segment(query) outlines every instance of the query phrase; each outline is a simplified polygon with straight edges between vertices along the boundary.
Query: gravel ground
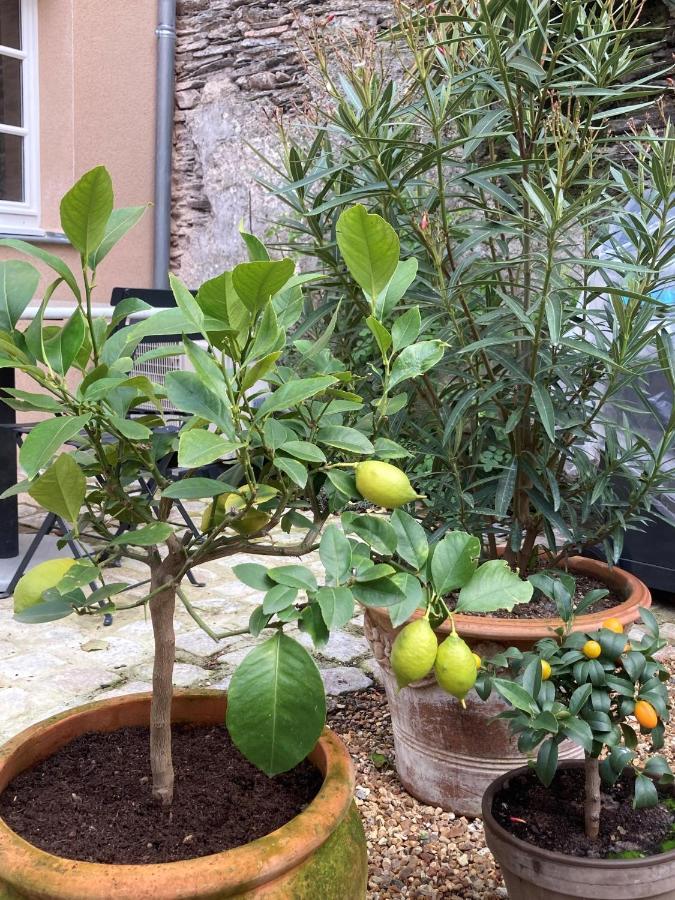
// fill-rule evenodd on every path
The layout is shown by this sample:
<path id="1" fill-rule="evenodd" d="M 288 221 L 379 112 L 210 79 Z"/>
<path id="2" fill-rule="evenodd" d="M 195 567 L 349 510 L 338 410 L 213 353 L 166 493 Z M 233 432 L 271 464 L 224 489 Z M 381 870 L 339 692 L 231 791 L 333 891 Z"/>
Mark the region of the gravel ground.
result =
<path id="1" fill-rule="evenodd" d="M 484 841 L 482 821 L 468 819 L 420 803 L 405 792 L 399 784 L 393 764 L 394 752 L 389 713 L 383 689 L 375 687 L 364 691 L 342 696 L 334 702 L 329 717 L 329 723 L 343 738 L 353 758 L 357 772 L 356 802 L 363 820 L 368 843 L 369 863 L 368 900 L 384 900 L 388 898 L 431 898 L 437 900 L 500 900 L 507 897 L 501 876 Z M 675 723 L 667 729 L 665 753 L 672 763 L 675 758 Z M 675 672 L 675 661 L 670 658 L 671 672 Z M 675 702 L 675 691 L 671 691 L 671 702 Z"/>

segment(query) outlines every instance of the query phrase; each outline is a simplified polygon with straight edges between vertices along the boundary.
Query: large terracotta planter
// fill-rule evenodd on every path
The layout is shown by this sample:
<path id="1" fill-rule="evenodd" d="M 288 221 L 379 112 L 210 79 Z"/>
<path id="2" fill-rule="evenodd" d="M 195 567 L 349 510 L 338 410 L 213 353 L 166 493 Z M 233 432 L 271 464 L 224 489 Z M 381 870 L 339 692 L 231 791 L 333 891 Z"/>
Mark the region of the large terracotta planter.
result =
<path id="1" fill-rule="evenodd" d="M 508 706 L 494 692 L 485 703 L 472 690 L 466 699 L 466 709 L 438 687 L 433 674 L 399 692 L 389 662 L 390 649 L 399 629 L 392 626 L 387 609 L 369 607 L 365 613 L 365 632 L 374 655 L 381 667 L 391 713 L 396 756 L 396 768 L 402 783 L 411 794 L 426 803 L 472 817 L 481 815 L 481 798 L 488 785 L 500 774 L 523 764 L 523 759 L 505 721 L 493 718 Z M 539 640 L 553 635 L 553 630 L 562 624 L 558 619 L 509 619 L 494 617 L 460 616 L 455 616 L 457 630 L 479 656 L 487 658 L 509 645 L 528 650 Z M 606 617 L 614 616 L 627 626 L 639 617 L 639 607 L 650 607 L 652 597 L 644 584 L 633 576 L 615 567 L 611 569 L 597 560 L 575 557 L 569 561 L 569 570 L 574 574 L 589 576 L 603 582 L 625 600 L 612 610 L 578 617 L 575 631 L 595 630 Z M 560 747 L 561 759 L 581 756 L 581 750 L 567 741 Z M 445 623 L 436 631 L 440 643 L 450 631 L 450 623 Z"/>
<path id="2" fill-rule="evenodd" d="M 501 869 L 511 900 L 675 900 L 675 850 L 642 859 L 626 859 L 614 860 L 573 857 L 542 849 L 518 839 L 496 822 L 492 814 L 494 797 L 514 776 L 530 772 L 526 767 L 499 777 L 487 790 L 483 799 L 483 813 L 486 841 Z M 583 766 L 581 762 L 566 762 L 564 767 Z"/>
<path id="3" fill-rule="evenodd" d="M 320 898 L 327 900 L 364 900 L 367 876 L 366 844 L 362 825 L 353 801 L 354 775 L 349 755 L 337 736 L 326 728 L 309 759 L 325 776 L 320 792 L 304 811 L 286 825 L 267 836 L 234 850 L 185 861 L 145 865 L 108 865 L 62 859 L 42 851 L 22 839 L 0 820 L 0 900 L 208 900 L 235 898 L 278 900 Z M 112 731 L 122 727 L 148 725 L 150 694 L 138 694 L 100 702 L 59 715 L 24 731 L 0 750 L 0 792 L 18 774 L 87 731 Z M 222 692 L 176 693 L 172 714 L 173 722 L 208 725 L 225 722 L 226 695 Z"/>

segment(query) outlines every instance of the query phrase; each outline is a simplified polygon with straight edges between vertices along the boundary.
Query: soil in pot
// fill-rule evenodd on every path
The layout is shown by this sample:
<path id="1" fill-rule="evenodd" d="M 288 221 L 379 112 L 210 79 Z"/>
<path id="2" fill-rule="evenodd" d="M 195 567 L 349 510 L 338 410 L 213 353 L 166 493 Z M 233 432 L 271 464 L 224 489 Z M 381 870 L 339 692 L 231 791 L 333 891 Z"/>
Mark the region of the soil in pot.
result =
<path id="1" fill-rule="evenodd" d="M 558 617 L 557 607 L 553 601 L 536 590 L 533 597 L 529 602 L 516 605 L 511 611 L 502 610 L 492 613 L 481 613 L 463 612 L 462 615 L 481 617 L 498 617 L 502 619 L 523 619 L 554 618 Z M 575 575 L 576 587 L 574 600 L 575 604 L 581 601 L 586 594 L 595 589 L 608 590 L 607 585 L 599 580 L 585 576 Z M 615 608 L 623 602 L 625 598 L 610 590 L 606 596 L 599 599 L 584 611 L 584 616 Z M 454 611 L 458 598 L 458 593 L 452 593 L 445 601 L 450 611 Z"/>
<path id="2" fill-rule="evenodd" d="M 149 741 L 147 728 L 124 728 L 114 732 L 84 734 L 39 764 L 17 776 L 0 795 L 0 816 L 14 831 L 35 846 L 60 857 L 103 863 L 138 864 L 184 860 L 228 850 L 260 838 L 290 821 L 308 805 L 321 788 L 322 776 L 307 760 L 289 772 L 270 779 L 246 760 L 233 745 L 225 726 L 173 726 L 173 755 L 176 777 L 174 804 L 168 811 L 152 801 L 149 774 Z"/>
<path id="3" fill-rule="evenodd" d="M 593 842 L 584 834 L 584 768 L 558 770 L 550 787 L 544 787 L 533 772 L 515 777 L 494 798 L 492 812 L 497 822 L 516 837 L 541 848 L 571 856 L 599 858 L 640 858 L 660 853 L 675 847 L 675 804 L 670 793 L 662 795 L 663 804 L 649 809 L 633 809 L 633 775 L 627 771 L 614 786 L 602 786 L 602 808 L 599 839 Z"/>

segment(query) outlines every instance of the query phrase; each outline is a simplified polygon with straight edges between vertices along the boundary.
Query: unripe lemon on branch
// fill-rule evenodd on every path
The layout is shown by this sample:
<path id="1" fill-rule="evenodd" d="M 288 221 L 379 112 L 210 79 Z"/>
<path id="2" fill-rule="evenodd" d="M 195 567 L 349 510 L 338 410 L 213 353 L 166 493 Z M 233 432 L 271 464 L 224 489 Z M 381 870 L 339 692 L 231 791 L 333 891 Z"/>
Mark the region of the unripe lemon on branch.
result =
<path id="1" fill-rule="evenodd" d="M 356 487 L 363 498 L 378 506 L 390 509 L 394 509 L 423 496 L 416 493 L 405 473 L 397 467 L 389 463 L 376 460 L 368 460 L 357 464 L 355 468 Z"/>
<path id="2" fill-rule="evenodd" d="M 468 645 L 456 632 L 452 632 L 440 645 L 436 656 L 435 667 L 436 678 L 441 688 L 455 697 L 465 706 L 464 698 L 474 685 L 477 678 L 477 668 L 473 653 Z"/>
<path id="3" fill-rule="evenodd" d="M 401 630 L 393 643 L 390 658 L 391 665 L 396 678 L 399 689 L 404 687 L 411 683 L 427 676 L 433 667 L 438 647 L 438 642 L 434 632 L 426 618 L 421 618 L 410 623 Z"/>
<path id="4" fill-rule="evenodd" d="M 19 613 L 41 602 L 41 596 L 43 592 L 56 586 L 64 576 L 75 563 L 74 558 L 55 558 L 41 563 L 33 568 L 19 579 L 13 594 L 13 605 L 15 613 Z"/>

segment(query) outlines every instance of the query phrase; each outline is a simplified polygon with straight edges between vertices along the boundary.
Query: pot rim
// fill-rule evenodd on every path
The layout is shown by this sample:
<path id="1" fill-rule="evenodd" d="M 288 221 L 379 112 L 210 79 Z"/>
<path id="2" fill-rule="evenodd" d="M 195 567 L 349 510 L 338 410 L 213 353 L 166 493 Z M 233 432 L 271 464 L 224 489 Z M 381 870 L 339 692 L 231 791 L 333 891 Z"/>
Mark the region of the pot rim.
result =
<path id="1" fill-rule="evenodd" d="M 71 900 L 108 900 L 112 890 L 117 900 L 159 900 L 166 895 L 178 900 L 198 897 L 227 896 L 251 889 L 277 878 L 300 864 L 326 841 L 349 812 L 356 780 L 351 759 L 339 737 L 326 727 L 308 758 L 325 776 L 318 794 L 302 812 L 273 832 L 247 844 L 219 853 L 166 863 L 132 864 L 99 863 L 61 858 L 32 845 L 0 819 L 0 881 L 16 887 L 18 891 L 34 888 L 36 897 L 62 897 Z M 66 711 L 29 727 L 0 747 L 0 779 L 9 768 L 9 780 L 40 759 L 44 759 L 74 738 L 95 728 L 101 712 L 108 713 L 107 722 L 114 725 L 99 730 L 112 731 L 130 724 L 140 724 L 138 718 L 147 710 L 149 719 L 150 691 L 95 702 Z M 214 705 L 220 721 L 225 722 L 226 692 L 214 690 L 173 691 L 172 722 L 189 722 L 190 711 L 204 704 Z M 39 750 L 25 765 L 17 759 L 29 744 L 38 741 L 48 751 L 40 755 Z M 166 885 L 171 885 L 169 894 L 161 892 Z M 29 872 L 35 883 L 29 883 Z"/>
<path id="2" fill-rule="evenodd" d="M 646 868 L 658 863 L 670 863 L 675 861 L 675 849 L 638 859 L 614 859 L 579 857 L 545 849 L 518 838 L 498 823 L 492 813 L 493 800 L 498 791 L 511 779 L 518 776 L 533 774 L 533 770 L 528 766 L 523 766 L 500 775 L 488 787 L 483 795 L 481 811 L 486 832 L 491 829 L 499 839 L 525 853 L 545 860 L 583 868 L 617 868 L 621 869 Z M 557 769 L 583 768 L 584 760 L 564 760 L 558 764 Z"/>
<path id="3" fill-rule="evenodd" d="M 642 581 L 632 574 L 616 566 L 610 567 L 602 561 L 578 556 L 568 558 L 567 567 L 572 573 L 595 578 L 625 595 L 626 599 L 615 607 L 577 617 L 572 631 L 579 632 L 594 630 L 608 617 L 618 618 L 624 626 L 630 624 L 638 619 L 637 608 L 642 607 L 650 608 L 652 601 L 650 591 Z M 465 639 L 484 640 L 497 640 L 502 643 L 533 642 L 551 636 L 551 632 L 565 624 L 558 618 L 509 619 L 496 616 L 471 616 L 459 613 L 453 616 L 456 628 Z M 365 611 L 389 618 L 388 609 L 384 607 L 367 607 Z M 447 620 L 435 629 L 439 634 L 450 634 L 451 624 Z M 423 614 L 419 609 L 411 615 L 410 620 L 420 618 Z"/>

